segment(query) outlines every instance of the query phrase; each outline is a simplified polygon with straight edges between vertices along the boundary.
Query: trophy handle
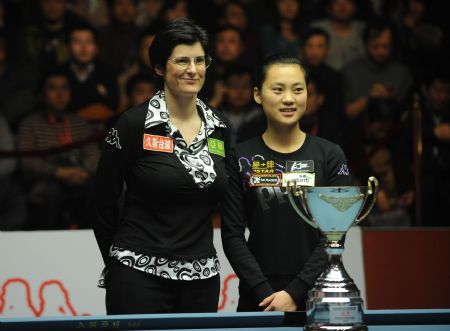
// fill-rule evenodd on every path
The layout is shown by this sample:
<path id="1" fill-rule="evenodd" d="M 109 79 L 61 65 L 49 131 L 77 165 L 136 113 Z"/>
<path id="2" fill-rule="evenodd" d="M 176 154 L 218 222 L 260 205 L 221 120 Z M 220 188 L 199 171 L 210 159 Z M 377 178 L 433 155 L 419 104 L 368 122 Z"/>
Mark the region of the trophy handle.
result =
<path id="1" fill-rule="evenodd" d="M 372 209 L 375 203 L 377 194 L 378 193 L 379 185 L 378 181 L 375 177 L 371 176 L 368 180 L 368 192 L 367 190 L 368 195 L 371 195 L 371 200 L 366 211 L 354 221 L 356 225 L 360 223 L 364 218 L 366 218 Z"/>
<path id="2" fill-rule="evenodd" d="M 287 184 L 288 197 L 291 204 L 294 209 L 300 217 L 310 225 L 315 228 L 316 228 L 317 230 L 318 226 L 306 216 L 307 212 L 305 213 L 298 207 L 293 196 L 292 190 L 296 191 L 301 196 L 301 200 L 303 200 L 303 193 L 302 188 L 298 186 L 296 182 L 292 180 L 289 180 Z"/>

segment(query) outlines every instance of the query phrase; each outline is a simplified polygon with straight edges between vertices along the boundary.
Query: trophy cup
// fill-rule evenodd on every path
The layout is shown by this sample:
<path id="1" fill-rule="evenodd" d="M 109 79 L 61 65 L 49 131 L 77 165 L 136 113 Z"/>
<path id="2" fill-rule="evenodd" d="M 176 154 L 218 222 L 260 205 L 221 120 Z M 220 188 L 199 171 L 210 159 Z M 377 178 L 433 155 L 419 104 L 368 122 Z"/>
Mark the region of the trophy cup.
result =
<path id="1" fill-rule="evenodd" d="M 345 270 L 342 261 L 342 255 L 344 248 L 345 235 L 351 226 L 358 224 L 368 215 L 375 202 L 378 189 L 378 180 L 374 177 L 369 177 L 367 186 L 306 187 L 301 186 L 294 180 L 290 180 L 287 186 L 288 196 L 291 204 L 300 217 L 310 225 L 320 230 L 326 238 L 327 242 L 325 248 L 328 255 L 328 263 L 326 269 L 317 279 L 312 289 L 308 292 L 307 309 L 307 324 L 304 330 L 313 331 L 319 330 L 338 331 L 348 330 L 357 331 L 368 330 L 363 320 L 363 301 L 360 296 L 360 292 L 352 279 Z"/>

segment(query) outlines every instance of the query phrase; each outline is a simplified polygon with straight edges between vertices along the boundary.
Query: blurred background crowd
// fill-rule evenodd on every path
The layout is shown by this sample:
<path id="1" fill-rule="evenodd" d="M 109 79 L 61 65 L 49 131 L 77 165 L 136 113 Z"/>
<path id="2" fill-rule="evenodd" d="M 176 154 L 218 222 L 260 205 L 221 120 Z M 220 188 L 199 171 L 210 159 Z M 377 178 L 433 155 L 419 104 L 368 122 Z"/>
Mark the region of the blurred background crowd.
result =
<path id="1" fill-rule="evenodd" d="M 157 31 L 165 24 L 179 17 L 189 17 L 208 30 L 210 38 L 209 54 L 214 58 L 199 98 L 228 115 L 231 126 L 233 144 L 262 133 L 265 128 L 264 115 L 253 99 L 254 72 L 264 56 L 278 52 L 284 52 L 301 59 L 308 71 L 308 105 L 300 126 L 304 131 L 330 140 L 341 146 L 348 159 L 350 171 L 355 185 L 367 185 L 367 177 L 372 174 L 380 180 L 381 186 L 376 205 L 365 226 L 450 226 L 450 218 L 446 209 L 450 204 L 450 63 L 449 23 L 445 0 L 88 0 L 0 0 L 0 230 L 22 230 L 90 228 L 87 215 L 89 194 L 101 144 L 107 131 L 122 112 L 149 99 L 160 87 L 150 69 L 148 49 Z"/>

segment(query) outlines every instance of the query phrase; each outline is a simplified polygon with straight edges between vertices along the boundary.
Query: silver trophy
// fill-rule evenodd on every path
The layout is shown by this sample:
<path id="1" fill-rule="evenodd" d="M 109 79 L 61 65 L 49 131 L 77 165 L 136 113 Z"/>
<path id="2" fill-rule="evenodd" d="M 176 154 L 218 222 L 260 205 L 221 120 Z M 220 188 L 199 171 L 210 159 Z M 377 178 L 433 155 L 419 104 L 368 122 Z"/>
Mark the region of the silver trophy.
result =
<path id="1" fill-rule="evenodd" d="M 367 216 L 374 205 L 378 189 L 378 180 L 374 177 L 369 177 L 367 186 L 306 187 L 301 186 L 294 180 L 288 181 L 288 196 L 291 204 L 300 217 L 309 224 L 322 232 L 327 240 L 325 249 L 328 255 L 328 263 L 326 268 L 317 279 L 314 286 L 308 293 L 307 308 L 307 323 L 305 330 L 329 330 L 337 331 L 350 330 L 355 331 L 367 330 L 363 317 L 363 301 L 360 297 L 360 293 L 352 278 L 347 273 L 342 262 L 342 255 L 344 248 L 345 235 L 352 225 L 357 225 Z"/>

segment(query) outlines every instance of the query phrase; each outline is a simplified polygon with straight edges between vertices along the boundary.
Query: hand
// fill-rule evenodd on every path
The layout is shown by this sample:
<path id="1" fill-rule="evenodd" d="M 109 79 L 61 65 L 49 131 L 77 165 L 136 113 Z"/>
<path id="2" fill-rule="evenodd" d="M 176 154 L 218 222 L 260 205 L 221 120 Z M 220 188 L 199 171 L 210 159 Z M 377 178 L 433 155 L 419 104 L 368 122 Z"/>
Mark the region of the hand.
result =
<path id="1" fill-rule="evenodd" d="M 377 208 L 381 210 L 379 211 L 385 212 L 389 211 L 391 209 L 391 205 L 388 197 L 385 191 L 383 190 L 379 190 L 376 200 Z"/>
<path id="2" fill-rule="evenodd" d="M 411 206 L 413 202 L 414 198 L 414 191 L 410 190 L 408 191 L 407 191 L 401 195 L 398 201 L 399 206 L 404 207 L 406 208 Z"/>
<path id="3" fill-rule="evenodd" d="M 286 291 L 282 290 L 274 293 L 264 299 L 259 305 L 261 307 L 265 307 L 264 311 L 297 311 L 297 305 L 291 296 Z"/>
<path id="4" fill-rule="evenodd" d="M 214 89 L 214 93 L 210 100 L 207 103 L 213 107 L 218 108 L 221 104 L 224 98 L 227 88 L 225 84 L 221 81 L 217 81 L 215 84 Z"/>
<path id="5" fill-rule="evenodd" d="M 370 96 L 376 98 L 391 98 L 395 96 L 395 92 L 394 88 L 380 83 L 375 83 L 372 87 L 370 91 Z"/>
<path id="6" fill-rule="evenodd" d="M 437 139 L 446 142 L 450 142 L 450 124 L 446 123 L 442 123 L 435 126 L 434 131 L 434 133 Z"/>
<path id="7" fill-rule="evenodd" d="M 88 178 L 89 174 L 86 170 L 80 167 L 59 167 L 55 173 L 55 177 L 66 183 L 70 185 L 74 185 L 74 186 L 83 184 Z"/>

